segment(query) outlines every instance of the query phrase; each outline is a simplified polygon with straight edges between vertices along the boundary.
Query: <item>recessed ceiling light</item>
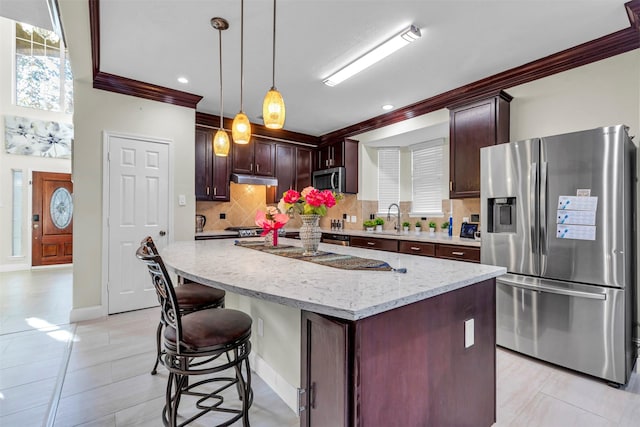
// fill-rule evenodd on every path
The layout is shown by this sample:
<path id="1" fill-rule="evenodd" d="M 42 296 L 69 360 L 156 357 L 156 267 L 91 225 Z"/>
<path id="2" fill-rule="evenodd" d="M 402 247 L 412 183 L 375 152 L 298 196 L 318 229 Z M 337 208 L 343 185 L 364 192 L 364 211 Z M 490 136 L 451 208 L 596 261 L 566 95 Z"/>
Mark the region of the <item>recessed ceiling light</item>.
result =
<path id="1" fill-rule="evenodd" d="M 382 106 L 382 109 L 386 111 L 390 110 L 394 108 L 394 106 L 390 104 L 386 104 Z"/>
<path id="2" fill-rule="evenodd" d="M 190 81 L 185 77 L 180 77 L 177 79 L 179 83 L 186 84 Z"/>

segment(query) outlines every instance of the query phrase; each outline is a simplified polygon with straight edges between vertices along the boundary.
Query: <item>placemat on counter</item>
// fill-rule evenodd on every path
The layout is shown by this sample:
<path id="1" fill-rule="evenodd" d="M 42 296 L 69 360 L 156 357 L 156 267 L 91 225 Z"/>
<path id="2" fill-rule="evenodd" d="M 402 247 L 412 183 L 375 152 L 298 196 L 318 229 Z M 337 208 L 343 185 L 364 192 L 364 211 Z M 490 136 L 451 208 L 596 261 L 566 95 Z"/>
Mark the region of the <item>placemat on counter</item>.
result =
<path id="1" fill-rule="evenodd" d="M 292 258 L 341 269 L 350 270 L 396 271 L 394 272 L 406 273 L 406 268 L 401 268 L 397 269 L 393 268 L 387 263 L 383 261 L 373 259 L 363 258 L 351 255 L 339 254 L 322 251 L 318 251 L 318 254 L 314 256 L 304 256 L 302 247 L 289 245 L 267 246 L 261 241 L 239 241 L 235 240 L 235 245 L 257 250 L 264 252 L 289 258 Z"/>

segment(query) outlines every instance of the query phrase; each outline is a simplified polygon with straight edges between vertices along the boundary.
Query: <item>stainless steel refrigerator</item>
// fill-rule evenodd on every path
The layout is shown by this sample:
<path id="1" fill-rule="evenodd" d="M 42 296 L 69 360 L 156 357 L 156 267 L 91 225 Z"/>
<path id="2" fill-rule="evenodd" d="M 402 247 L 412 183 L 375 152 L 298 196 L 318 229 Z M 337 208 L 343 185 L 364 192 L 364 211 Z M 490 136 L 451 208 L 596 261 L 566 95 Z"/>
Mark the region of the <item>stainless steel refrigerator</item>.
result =
<path id="1" fill-rule="evenodd" d="M 635 347 L 632 342 L 633 314 L 636 288 L 635 213 L 636 149 L 624 125 L 614 126 L 502 144 L 481 149 L 481 263 L 505 266 L 509 273 L 497 279 L 497 344 L 534 357 L 619 384 L 627 383 L 635 358 Z"/>

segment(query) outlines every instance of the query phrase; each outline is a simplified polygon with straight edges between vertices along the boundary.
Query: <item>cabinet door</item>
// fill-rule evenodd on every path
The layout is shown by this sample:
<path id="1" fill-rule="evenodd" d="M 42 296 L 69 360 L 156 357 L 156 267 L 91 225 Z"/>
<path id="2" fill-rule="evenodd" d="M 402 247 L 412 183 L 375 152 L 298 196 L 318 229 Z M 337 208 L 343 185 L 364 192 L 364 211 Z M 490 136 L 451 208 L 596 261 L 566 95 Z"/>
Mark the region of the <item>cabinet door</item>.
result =
<path id="1" fill-rule="evenodd" d="M 230 201 L 230 179 L 231 159 L 229 156 L 225 157 L 221 157 L 213 155 L 212 165 L 213 163 L 212 184 L 211 199 L 215 201 Z"/>
<path id="2" fill-rule="evenodd" d="M 277 144 L 275 149 L 276 153 L 275 175 L 278 180 L 278 184 L 275 196 L 274 197 L 274 202 L 279 201 L 284 192 L 295 187 L 295 158 L 294 158 L 296 147 L 288 145 Z"/>
<path id="3" fill-rule="evenodd" d="M 480 148 L 495 144 L 495 109 L 494 104 L 492 100 L 456 110 L 451 112 L 450 158 L 451 168 L 451 197 L 479 197 L 480 183 Z"/>
<path id="4" fill-rule="evenodd" d="M 480 197 L 480 148 L 509 141 L 509 103 L 513 97 L 501 91 L 498 95 L 489 99 L 450 109 L 450 198 L 461 198 Z"/>
<path id="5" fill-rule="evenodd" d="M 329 162 L 331 167 L 345 166 L 345 157 L 344 148 L 345 144 L 343 140 L 330 145 L 329 150 L 330 148 L 330 158 Z"/>
<path id="6" fill-rule="evenodd" d="M 356 236 L 352 236 L 350 240 L 351 246 L 372 249 L 396 252 L 398 251 L 398 240 L 372 237 L 368 238 Z"/>
<path id="7" fill-rule="evenodd" d="M 302 427 L 339 427 L 348 425 L 348 411 L 349 388 L 348 380 L 350 371 L 348 362 L 349 346 L 348 336 L 350 324 L 346 322 L 303 311 L 302 318 L 301 386 L 305 391 L 303 400 L 306 410 L 301 413 L 300 421 Z"/>
<path id="8" fill-rule="evenodd" d="M 330 146 L 323 146 L 317 150 L 316 155 L 316 159 L 315 170 L 321 170 L 326 169 L 330 167 L 330 153 L 331 151 Z"/>
<path id="9" fill-rule="evenodd" d="M 480 248 L 474 247 L 452 245 L 438 244 L 436 251 L 436 256 L 439 258 L 467 261 L 476 263 L 480 263 Z"/>
<path id="10" fill-rule="evenodd" d="M 253 173 L 257 175 L 270 176 L 274 176 L 275 171 L 274 167 L 275 161 L 275 149 L 276 145 L 273 142 L 261 141 L 255 138 L 253 143 L 254 147 L 254 169 Z"/>
<path id="11" fill-rule="evenodd" d="M 238 144 L 232 143 L 233 149 L 233 172 L 238 173 L 253 174 L 253 170 L 254 152 L 253 143 L 245 144 Z"/>
<path id="12" fill-rule="evenodd" d="M 207 130 L 196 129 L 195 136 L 195 194 L 196 200 L 212 200 L 212 141 L 213 133 Z"/>
<path id="13" fill-rule="evenodd" d="M 296 167 L 295 182 L 294 187 L 298 192 L 305 188 L 312 185 L 312 162 L 313 154 L 311 149 L 297 147 L 296 150 L 296 159 L 295 163 Z"/>

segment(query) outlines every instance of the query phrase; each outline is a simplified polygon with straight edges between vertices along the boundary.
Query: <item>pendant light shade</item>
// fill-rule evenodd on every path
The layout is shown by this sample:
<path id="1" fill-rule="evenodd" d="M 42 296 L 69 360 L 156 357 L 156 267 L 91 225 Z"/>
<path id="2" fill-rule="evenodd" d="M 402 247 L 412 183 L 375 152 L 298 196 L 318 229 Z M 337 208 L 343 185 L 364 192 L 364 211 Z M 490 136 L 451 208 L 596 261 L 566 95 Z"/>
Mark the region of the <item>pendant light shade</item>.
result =
<path id="1" fill-rule="evenodd" d="M 285 104 L 282 96 L 274 86 L 266 94 L 263 104 L 263 118 L 265 127 L 272 129 L 283 129 L 285 118 Z"/>
<path id="2" fill-rule="evenodd" d="M 241 83 L 240 92 L 240 111 L 234 118 L 232 126 L 232 139 L 237 144 L 248 144 L 251 137 L 251 125 L 249 119 L 243 111 L 243 87 L 244 83 L 243 64 L 243 46 L 244 8 L 244 0 L 241 0 L 241 68 L 240 66 L 241 74 L 240 79 Z"/>
<path id="3" fill-rule="evenodd" d="M 224 157 L 228 156 L 230 147 L 230 143 L 228 135 L 224 129 L 223 116 L 223 95 L 222 72 L 222 46 L 221 37 L 222 31 L 228 29 L 229 25 L 225 18 L 215 17 L 211 19 L 211 24 L 214 29 L 218 30 L 219 36 L 219 57 L 220 77 L 219 81 L 220 89 L 220 125 L 218 131 L 214 134 L 213 143 L 214 154 L 217 156 Z"/>
<path id="4" fill-rule="evenodd" d="M 224 157 L 228 156 L 229 151 L 230 147 L 230 143 L 228 135 L 226 131 L 221 128 L 216 132 L 214 136 L 213 141 L 214 152 L 216 156 Z"/>
<path id="5" fill-rule="evenodd" d="M 285 104 L 282 96 L 275 87 L 275 58 L 276 36 L 276 0 L 273 0 L 273 40 L 272 73 L 272 86 L 265 96 L 263 103 L 263 118 L 265 127 L 272 129 L 282 129 L 285 121 Z"/>

